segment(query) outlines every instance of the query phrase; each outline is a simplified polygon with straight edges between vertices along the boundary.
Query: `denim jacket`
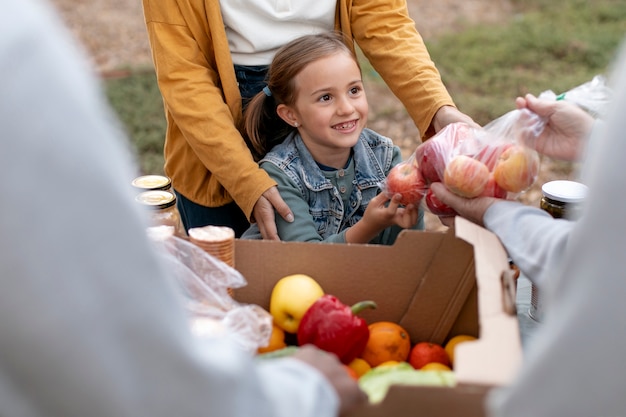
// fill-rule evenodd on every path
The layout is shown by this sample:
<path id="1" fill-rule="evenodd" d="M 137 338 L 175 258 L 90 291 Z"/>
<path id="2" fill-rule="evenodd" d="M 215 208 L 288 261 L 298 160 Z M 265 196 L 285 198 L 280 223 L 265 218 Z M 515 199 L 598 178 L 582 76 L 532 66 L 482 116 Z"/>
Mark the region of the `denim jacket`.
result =
<path id="1" fill-rule="evenodd" d="M 348 200 L 349 204 L 344 207 L 344 201 L 339 191 L 318 166 L 297 132 L 291 134 L 280 144 L 274 147 L 260 162 L 269 172 L 288 178 L 289 182 L 278 178 L 279 187 L 282 182 L 297 194 L 298 199 L 307 204 L 310 218 L 303 222 L 309 224 L 312 217 L 317 233 L 316 239 L 331 242 L 345 242 L 345 230 L 361 219 L 370 200 L 380 192 L 379 184 L 383 181 L 391 168 L 402 160 L 400 149 L 389 139 L 369 129 L 364 129 L 357 143 L 353 148 L 354 178 Z M 401 229 L 394 226 L 381 234 L 373 243 L 384 243 L 391 244 Z M 281 236 L 282 240 L 313 240 L 311 233 L 306 232 L 301 235 Z M 277 215 L 277 224 L 280 236 L 281 219 Z M 298 230 L 298 225 L 289 224 L 284 226 Z M 254 235 L 248 231 L 243 238 L 248 238 Z M 303 225 L 302 229 L 311 230 L 309 226 Z M 295 213 L 296 219 L 304 217 Z M 342 170 L 338 170 L 339 177 L 343 174 Z"/>

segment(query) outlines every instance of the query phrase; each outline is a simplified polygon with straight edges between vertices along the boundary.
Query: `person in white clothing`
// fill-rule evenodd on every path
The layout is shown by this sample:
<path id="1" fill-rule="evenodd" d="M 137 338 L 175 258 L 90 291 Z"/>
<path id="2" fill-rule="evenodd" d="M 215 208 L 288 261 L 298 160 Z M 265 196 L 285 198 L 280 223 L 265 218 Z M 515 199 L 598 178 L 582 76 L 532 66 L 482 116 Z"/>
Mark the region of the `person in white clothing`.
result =
<path id="1" fill-rule="evenodd" d="M 626 373 L 620 368 L 621 358 L 626 350 L 626 337 L 622 331 L 626 309 L 624 298 L 626 294 L 626 219 L 623 214 L 626 203 L 626 177 L 622 171 L 626 152 L 626 48 L 624 44 L 614 69 L 612 83 L 615 94 L 610 112 L 605 121 L 593 123 L 589 115 L 563 102 L 537 100 L 533 97 L 519 98 L 517 104 L 549 118 L 547 133 L 542 137 L 550 147 L 540 148 L 543 152 L 571 159 L 586 147 L 580 176 L 589 189 L 580 218 L 576 221 L 553 219 L 539 208 L 488 198 L 464 199 L 452 194 L 442 184 L 433 184 L 433 192 L 461 215 L 490 229 L 500 238 L 511 257 L 525 275 L 537 284 L 546 300 L 545 316 L 526 349 L 525 362 L 519 374 L 510 386 L 496 390 L 487 398 L 490 417 L 515 417 L 528 416 L 557 417 L 621 416 L 626 409 L 626 397 L 623 392 L 626 381 Z"/>
<path id="2" fill-rule="evenodd" d="M 125 138 L 81 52 L 48 4 L 31 0 L 7 0 L 2 3 L 5 20 L 0 27 L 0 121 L 2 125 L 0 160 L 0 192 L 3 204 L 0 219 L 0 335 L 0 416 L 62 417 L 183 416 L 335 416 L 367 398 L 335 357 L 311 347 L 300 350 L 294 357 L 260 362 L 224 339 L 199 340 L 191 335 L 186 315 L 163 263 L 146 236 L 144 218 L 135 206 L 128 180 L 135 175 L 133 155 L 125 146 Z"/>

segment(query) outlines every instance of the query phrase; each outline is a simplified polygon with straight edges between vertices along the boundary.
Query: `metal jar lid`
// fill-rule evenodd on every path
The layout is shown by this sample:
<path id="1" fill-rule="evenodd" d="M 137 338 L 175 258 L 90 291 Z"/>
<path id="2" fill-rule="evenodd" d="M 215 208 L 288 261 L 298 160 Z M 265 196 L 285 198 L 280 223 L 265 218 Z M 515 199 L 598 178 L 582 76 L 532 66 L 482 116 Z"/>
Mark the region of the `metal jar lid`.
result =
<path id="1" fill-rule="evenodd" d="M 558 180 L 545 183 L 542 187 L 542 192 L 544 196 L 552 200 L 559 201 L 566 203 L 577 203 L 581 202 L 585 199 L 588 189 L 586 185 L 575 181 L 563 180 Z"/>
<path id="2" fill-rule="evenodd" d="M 176 196 L 172 192 L 160 190 L 151 190 L 140 193 L 136 196 L 135 200 L 147 208 L 154 209 L 162 209 L 167 208 L 173 206 L 176 202 Z"/>
<path id="3" fill-rule="evenodd" d="M 168 190 L 171 186 L 171 182 L 170 178 L 165 176 L 159 175 L 144 175 L 134 179 L 131 184 L 138 189 L 147 191 L 150 190 Z"/>

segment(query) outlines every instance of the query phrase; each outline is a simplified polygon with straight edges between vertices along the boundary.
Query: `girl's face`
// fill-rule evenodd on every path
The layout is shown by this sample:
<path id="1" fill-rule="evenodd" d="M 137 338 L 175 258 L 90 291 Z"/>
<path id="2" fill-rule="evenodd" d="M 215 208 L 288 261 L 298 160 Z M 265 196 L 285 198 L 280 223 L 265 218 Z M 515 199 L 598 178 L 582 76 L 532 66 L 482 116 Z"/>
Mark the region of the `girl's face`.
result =
<path id="1" fill-rule="evenodd" d="M 368 113 L 368 105 L 359 68 L 353 58 L 345 52 L 338 52 L 307 65 L 295 78 L 296 100 L 293 106 L 280 105 L 278 110 L 281 117 L 292 125 L 298 124 L 298 130 L 305 144 L 317 162 L 336 168 L 343 168 L 350 154 L 350 150 L 357 142 L 360 134 L 366 125 Z"/>

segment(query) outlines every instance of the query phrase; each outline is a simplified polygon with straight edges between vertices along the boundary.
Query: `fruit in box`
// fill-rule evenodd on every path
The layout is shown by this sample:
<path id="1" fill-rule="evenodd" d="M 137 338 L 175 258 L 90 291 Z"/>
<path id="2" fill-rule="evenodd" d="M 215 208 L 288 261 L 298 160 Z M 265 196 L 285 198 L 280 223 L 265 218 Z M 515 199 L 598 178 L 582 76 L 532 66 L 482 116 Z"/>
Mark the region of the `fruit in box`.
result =
<path id="1" fill-rule="evenodd" d="M 375 367 L 387 361 L 396 361 L 401 362 L 406 361 L 410 351 L 411 345 L 410 337 L 407 331 L 399 325 L 395 323 L 386 321 L 380 321 L 369 324 L 370 335 L 361 357 L 369 363 L 371 367 Z"/>
<path id="2" fill-rule="evenodd" d="M 323 289 L 312 277 L 302 274 L 295 274 L 281 278 L 274 286 L 271 293 L 269 310 L 274 320 L 274 323 L 286 332 L 294 334 L 297 333 L 298 327 L 303 316 L 310 306 L 319 298 L 324 295 Z"/>
<path id="3" fill-rule="evenodd" d="M 471 198 L 479 196 L 483 191 L 489 179 L 489 170 L 485 164 L 467 155 L 456 155 L 447 165 L 444 174 L 444 183 L 450 191 L 462 197 Z"/>
<path id="4" fill-rule="evenodd" d="M 409 363 L 416 369 L 420 369 L 426 364 L 435 362 L 440 363 L 449 367 L 451 364 L 447 353 L 443 346 L 436 343 L 426 342 L 419 342 L 412 347 L 409 357 Z"/>

